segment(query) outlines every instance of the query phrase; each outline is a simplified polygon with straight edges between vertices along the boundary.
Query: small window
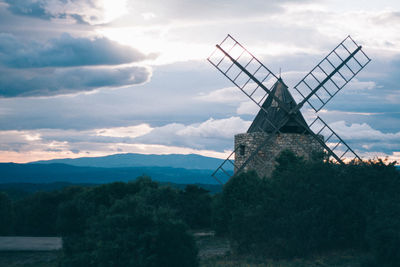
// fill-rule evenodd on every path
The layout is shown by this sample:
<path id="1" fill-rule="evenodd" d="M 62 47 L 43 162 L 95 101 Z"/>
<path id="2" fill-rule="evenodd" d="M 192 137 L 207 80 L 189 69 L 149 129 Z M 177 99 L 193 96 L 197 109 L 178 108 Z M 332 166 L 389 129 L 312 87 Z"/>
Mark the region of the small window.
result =
<path id="1" fill-rule="evenodd" d="M 240 145 L 239 148 L 239 154 L 242 156 L 244 156 L 245 152 L 245 145 Z"/>

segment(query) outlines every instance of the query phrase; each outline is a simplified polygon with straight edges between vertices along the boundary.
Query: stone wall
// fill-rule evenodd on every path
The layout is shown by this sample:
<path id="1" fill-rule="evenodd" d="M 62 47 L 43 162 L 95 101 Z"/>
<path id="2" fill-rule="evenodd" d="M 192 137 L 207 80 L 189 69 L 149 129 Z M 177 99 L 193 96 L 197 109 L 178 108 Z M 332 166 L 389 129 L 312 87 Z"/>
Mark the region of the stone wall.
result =
<path id="1" fill-rule="evenodd" d="M 299 156 L 303 157 L 308 161 L 313 153 L 314 152 L 320 152 L 324 150 L 321 145 L 313 136 L 304 134 L 292 133 L 283 133 L 274 135 L 263 147 L 252 160 L 248 163 L 244 169 L 245 171 L 252 170 L 256 170 L 256 171 L 260 177 L 267 176 L 267 177 L 271 175 L 275 165 L 276 164 L 275 159 L 283 150 L 290 150 Z M 265 140 L 270 135 L 263 132 L 254 132 L 252 133 L 235 134 L 235 147 L 236 151 L 235 156 L 235 166 L 240 167 L 250 156 Z M 235 167 L 235 173 L 237 170 Z"/>

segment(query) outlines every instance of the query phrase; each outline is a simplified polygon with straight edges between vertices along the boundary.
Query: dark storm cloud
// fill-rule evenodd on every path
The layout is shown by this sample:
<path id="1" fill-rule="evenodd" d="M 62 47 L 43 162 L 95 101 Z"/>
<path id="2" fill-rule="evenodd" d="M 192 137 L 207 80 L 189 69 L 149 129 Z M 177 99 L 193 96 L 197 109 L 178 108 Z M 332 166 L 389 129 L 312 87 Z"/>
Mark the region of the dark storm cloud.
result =
<path id="1" fill-rule="evenodd" d="M 133 48 L 119 44 L 106 38 L 97 38 L 93 39 L 83 38 L 75 38 L 66 33 L 62 34 L 60 38 L 55 39 L 51 39 L 46 42 L 42 43 L 35 41 L 23 41 L 11 34 L 5 33 L 0 33 L 0 63 L 4 66 L 15 68 L 62 67 L 96 65 L 115 65 L 140 61 L 146 59 L 146 55 Z"/>
<path id="2" fill-rule="evenodd" d="M 64 94 L 70 94 L 87 91 L 91 91 L 103 87 L 118 87 L 143 83 L 147 81 L 151 74 L 150 70 L 144 67 L 127 67 L 125 68 L 78 68 L 56 69 L 32 69 L 26 70 L 4 69 L 0 69 L 0 96 L 5 98 L 12 97 L 37 96 L 50 96 Z"/>
<path id="3" fill-rule="evenodd" d="M 77 38 L 65 33 L 59 37 L 42 42 L 26 39 L 7 33 L 0 33 L 0 97 L 49 96 L 64 94 L 72 94 L 87 91 L 91 91 L 103 87 L 118 87 L 144 83 L 148 80 L 151 74 L 150 69 L 143 67 L 109 67 L 113 65 L 118 65 L 146 60 L 147 56 L 133 48 L 121 45 L 106 38 Z"/>

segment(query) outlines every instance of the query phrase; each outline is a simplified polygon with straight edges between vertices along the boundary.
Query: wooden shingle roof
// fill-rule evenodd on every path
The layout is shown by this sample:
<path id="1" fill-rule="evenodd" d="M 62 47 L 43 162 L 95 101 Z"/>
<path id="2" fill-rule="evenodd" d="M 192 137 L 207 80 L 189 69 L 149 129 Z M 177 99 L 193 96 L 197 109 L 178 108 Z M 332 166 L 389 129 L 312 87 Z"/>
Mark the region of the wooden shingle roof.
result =
<path id="1" fill-rule="evenodd" d="M 247 132 L 247 133 L 258 132 L 273 132 L 274 128 L 272 124 L 276 126 L 284 119 L 287 115 L 286 111 L 282 109 L 278 103 L 273 99 L 272 95 L 274 95 L 280 99 L 284 103 L 285 103 L 289 110 L 293 108 L 297 105 L 293 97 L 284 83 L 280 77 L 271 90 L 271 94 L 266 99 L 262 106 L 267 112 L 266 112 L 261 108 Z M 295 119 L 296 118 L 306 125 L 305 120 L 300 111 L 299 111 L 294 114 L 292 114 L 290 119 L 287 122 L 280 130 L 281 132 L 290 133 L 301 133 L 305 132 L 305 128 L 298 123 Z"/>

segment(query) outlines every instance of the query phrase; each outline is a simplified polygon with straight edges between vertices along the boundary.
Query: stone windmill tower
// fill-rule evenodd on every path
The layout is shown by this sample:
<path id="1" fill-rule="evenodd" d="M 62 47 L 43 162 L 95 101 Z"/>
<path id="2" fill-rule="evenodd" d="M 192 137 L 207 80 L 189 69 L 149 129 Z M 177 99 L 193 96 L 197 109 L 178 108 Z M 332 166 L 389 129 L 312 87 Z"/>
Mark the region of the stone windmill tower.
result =
<path id="1" fill-rule="evenodd" d="M 349 35 L 312 69 L 293 89 L 299 99 L 297 104 L 285 83 L 264 65 L 229 34 L 217 47 L 207 60 L 234 84 L 253 102 L 261 109 L 246 133 L 235 135 L 235 149 L 229 156 L 216 170 L 212 175 L 221 184 L 233 175 L 229 170 L 233 167 L 235 175 L 248 170 L 254 170 L 261 176 L 267 176 L 271 174 L 275 164 L 275 158 L 284 150 L 290 150 L 308 160 L 314 152 L 325 151 L 332 160 L 342 164 L 349 159 L 361 159 L 318 115 L 312 123 L 307 124 L 300 110 L 306 102 L 316 113 L 320 110 L 359 72 L 370 62 L 369 58 Z"/>
<path id="2" fill-rule="evenodd" d="M 274 140 L 257 152 L 257 155 L 262 161 L 253 160 L 246 165 L 243 170 L 245 171 L 255 169 L 260 177 L 271 175 L 275 164 L 275 159 L 283 150 L 289 150 L 306 159 L 311 159 L 314 152 L 322 152 L 323 148 L 319 142 L 308 133 L 309 128 L 305 120 L 300 111 L 298 111 L 280 128 L 280 133 L 275 135 Z M 274 130 L 271 123 L 276 124 L 280 122 L 286 115 L 285 111 L 279 107 L 279 105 L 272 96 L 277 97 L 290 108 L 295 108 L 296 102 L 280 77 L 272 88 L 271 93 L 265 101 L 257 115 L 246 133 L 239 134 L 235 135 L 235 147 L 237 151 L 235 154 L 235 166 L 239 166 L 243 165 L 248 157 L 255 151 Z M 268 109 L 268 113 L 263 111 Z"/>

